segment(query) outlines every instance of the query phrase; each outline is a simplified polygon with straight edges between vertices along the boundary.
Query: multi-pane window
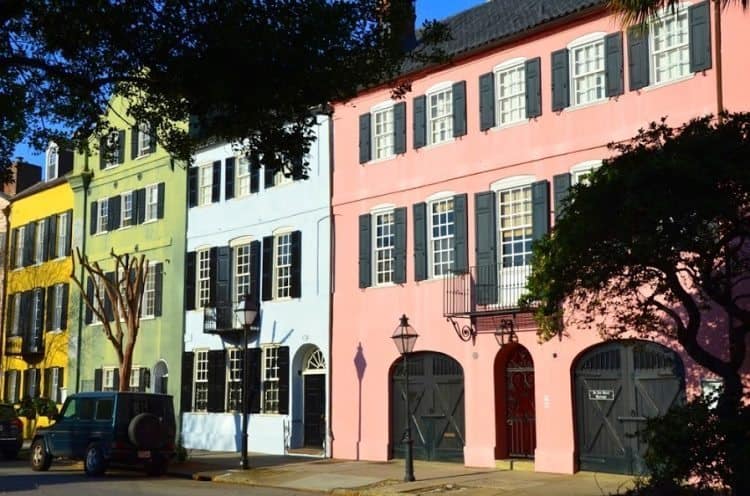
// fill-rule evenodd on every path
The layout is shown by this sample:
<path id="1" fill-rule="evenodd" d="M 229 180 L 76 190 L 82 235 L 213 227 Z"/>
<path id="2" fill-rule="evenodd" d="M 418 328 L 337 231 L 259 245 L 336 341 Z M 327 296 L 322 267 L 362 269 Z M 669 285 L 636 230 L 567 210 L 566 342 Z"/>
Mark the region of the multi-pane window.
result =
<path id="1" fill-rule="evenodd" d="M 452 126 L 453 122 L 452 93 L 452 88 L 448 88 L 428 95 L 428 135 L 430 144 L 439 143 L 451 138 L 453 131 Z"/>
<path id="2" fill-rule="evenodd" d="M 453 197 L 434 201 L 429 204 L 430 238 L 430 248 L 432 276 L 436 277 L 450 274 L 454 261 L 454 237 L 455 231 L 454 204 Z"/>
<path id="3" fill-rule="evenodd" d="M 62 403 L 61 393 L 60 389 L 63 384 L 63 367 L 51 367 L 46 369 L 46 372 L 44 384 L 44 391 L 43 393 L 45 397 L 57 403 Z"/>
<path id="4" fill-rule="evenodd" d="M 673 13 L 669 11 L 651 22 L 649 31 L 650 45 L 650 51 L 652 59 L 652 81 L 657 84 L 683 77 L 689 73 L 689 57 L 688 10 L 683 8 Z"/>
<path id="5" fill-rule="evenodd" d="M 195 369 L 194 382 L 194 411 L 206 411 L 208 399 L 208 350 L 195 350 Z"/>
<path id="6" fill-rule="evenodd" d="M 98 202 L 98 222 L 97 233 L 106 232 L 108 228 L 108 211 L 109 203 L 107 200 Z"/>
<path id="7" fill-rule="evenodd" d="M 119 131 L 114 131 L 108 135 L 106 139 L 106 145 L 107 149 L 105 150 L 106 156 L 106 167 L 113 167 L 117 165 L 120 161 Z"/>
<path id="8" fill-rule="evenodd" d="M 133 390 L 137 390 L 140 386 L 140 367 L 132 367 L 129 380 L 129 387 Z"/>
<path id="9" fill-rule="evenodd" d="M 291 280 L 292 258 L 291 245 L 292 247 L 291 237 L 291 233 L 285 233 L 275 237 L 275 262 L 274 270 L 275 294 L 276 298 L 287 298 L 291 296 Z"/>
<path id="10" fill-rule="evenodd" d="M 278 355 L 279 347 L 263 347 L 263 367 L 262 371 L 263 389 L 263 411 L 266 413 L 277 413 L 279 409 L 279 370 Z"/>
<path id="11" fill-rule="evenodd" d="M 115 368 L 111 367 L 106 367 L 108 368 L 103 368 L 102 373 L 103 378 L 102 385 L 102 391 L 114 391 L 115 387 Z"/>
<path id="12" fill-rule="evenodd" d="M 14 267 L 18 268 L 23 266 L 24 251 L 25 235 L 26 226 L 20 226 L 16 231 L 16 250 L 14 256 L 15 262 Z"/>
<path id="13" fill-rule="evenodd" d="M 121 197 L 121 227 L 127 227 L 133 225 L 133 196 L 132 192 L 126 192 Z"/>
<path id="14" fill-rule="evenodd" d="M 153 263 L 150 266 L 144 283 L 142 307 L 142 316 L 154 316 L 155 312 L 156 292 L 156 276 Z"/>
<path id="15" fill-rule="evenodd" d="M 525 102 L 525 65 L 521 63 L 511 67 L 503 69 L 497 72 L 496 76 L 497 88 L 497 121 L 499 125 L 504 125 L 520 121 L 524 119 L 526 115 Z"/>
<path id="16" fill-rule="evenodd" d="M 11 335 L 18 336 L 21 334 L 20 324 L 21 312 L 21 293 L 17 293 L 13 295 L 13 299 Z"/>
<path id="17" fill-rule="evenodd" d="M 10 370 L 6 372 L 5 379 L 6 379 L 5 390 L 5 402 L 12 404 L 20 401 L 20 378 L 21 372 L 18 370 Z"/>
<path id="18" fill-rule="evenodd" d="M 374 266 L 376 284 L 383 284 L 393 282 L 395 235 L 394 211 L 389 211 L 373 214 L 374 258 L 375 263 Z"/>
<path id="19" fill-rule="evenodd" d="M 43 262 L 44 251 L 45 241 L 45 221 L 38 221 L 36 224 L 35 234 L 34 257 L 34 261 L 38 264 Z"/>
<path id="20" fill-rule="evenodd" d="M 241 197 L 250 194 L 251 186 L 251 167 L 250 160 L 245 156 L 240 156 L 237 162 L 235 185 L 235 197 Z"/>
<path id="21" fill-rule="evenodd" d="M 44 293 L 44 289 L 40 288 L 35 288 L 33 292 L 32 326 L 34 333 L 33 337 L 39 338 L 42 329 L 36 325 L 43 323 L 44 313 L 45 308 L 43 303 Z"/>
<path id="22" fill-rule="evenodd" d="M 245 244 L 234 247 L 235 259 L 235 279 L 234 301 L 240 301 L 250 290 L 251 267 L 250 262 L 250 252 L 251 254 L 250 244 Z"/>
<path id="23" fill-rule="evenodd" d="M 147 123 L 139 123 L 138 128 L 138 137 L 137 148 L 138 156 L 142 156 L 150 153 L 150 144 L 151 140 L 150 133 L 150 125 Z"/>
<path id="24" fill-rule="evenodd" d="M 274 175 L 274 186 L 280 186 L 278 185 L 288 184 L 293 182 L 293 176 L 285 174 L 284 169 L 280 168 Z"/>
<path id="25" fill-rule="evenodd" d="M 46 174 L 45 178 L 48 181 L 57 177 L 58 163 L 58 158 L 59 158 L 57 146 L 50 146 L 48 149 L 46 159 Z"/>
<path id="26" fill-rule="evenodd" d="M 588 185 L 590 182 L 590 177 L 596 169 L 597 170 L 601 165 L 600 161 L 599 163 L 594 162 L 593 164 L 589 165 L 581 165 L 574 167 L 571 171 L 571 184 L 581 184 Z"/>
<path id="27" fill-rule="evenodd" d="M 394 154 L 394 106 L 371 113 L 374 125 L 373 126 L 373 153 L 374 159 L 380 159 L 389 157 Z"/>
<path id="28" fill-rule="evenodd" d="M 146 222 L 157 219 L 158 213 L 159 193 L 158 184 L 153 184 L 145 187 L 145 212 L 144 221 Z"/>
<path id="29" fill-rule="evenodd" d="M 103 313 L 103 309 L 99 303 L 98 299 L 96 296 L 97 292 L 103 303 L 107 299 L 104 279 L 100 277 L 95 277 L 94 280 L 93 292 L 92 297 L 94 306 L 99 309 L 99 311 Z M 96 312 L 92 312 L 92 323 L 96 323 L 100 322 L 99 318 Z"/>
<path id="30" fill-rule="evenodd" d="M 197 284 L 198 296 L 197 307 L 204 307 L 208 305 L 210 298 L 210 251 L 206 249 L 197 252 Z"/>
<path id="31" fill-rule="evenodd" d="M 54 286 L 53 295 L 53 306 L 52 323 L 51 328 L 55 330 L 62 328 L 62 320 L 64 300 L 64 284 L 58 284 Z"/>
<path id="32" fill-rule="evenodd" d="M 526 185 L 505 190 L 498 192 L 499 206 L 498 214 L 499 226 L 500 256 L 501 267 L 506 268 L 530 265 L 532 237 L 532 214 L 531 185 Z"/>
<path id="33" fill-rule="evenodd" d="M 243 359 L 242 349 L 238 348 L 229 348 L 227 351 L 227 411 L 240 411 L 242 408 L 242 357 Z"/>
<path id="34" fill-rule="evenodd" d="M 204 205 L 211 204 L 212 200 L 213 176 L 213 169 L 211 164 L 200 166 L 199 171 L 199 186 L 198 205 Z"/>
<path id="35" fill-rule="evenodd" d="M 571 77 L 572 81 L 571 88 L 574 105 L 580 105 L 604 99 L 605 95 L 605 74 L 604 51 L 604 38 L 572 48 L 570 52 L 571 62 Z"/>
<path id="36" fill-rule="evenodd" d="M 55 252 L 55 257 L 60 258 L 67 256 L 66 250 L 68 245 L 67 241 L 70 234 L 68 231 L 68 224 L 70 213 L 64 213 L 57 216 L 57 222 Z"/>

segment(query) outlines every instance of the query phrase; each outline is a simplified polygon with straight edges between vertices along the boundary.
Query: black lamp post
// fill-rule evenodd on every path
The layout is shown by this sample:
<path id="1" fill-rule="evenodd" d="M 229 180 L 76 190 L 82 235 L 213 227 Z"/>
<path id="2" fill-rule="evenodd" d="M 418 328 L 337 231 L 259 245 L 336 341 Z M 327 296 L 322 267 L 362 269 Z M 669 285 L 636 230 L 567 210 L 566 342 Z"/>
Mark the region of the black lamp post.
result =
<path id="1" fill-rule="evenodd" d="M 248 451 L 247 447 L 248 425 L 249 406 L 248 397 L 248 366 L 247 362 L 248 348 L 248 333 L 259 312 L 259 305 L 249 294 L 245 294 L 243 300 L 242 305 L 238 308 L 235 311 L 243 327 L 243 356 L 242 389 L 242 412 L 243 416 L 242 423 L 241 456 L 241 469 L 248 469 Z"/>
<path id="2" fill-rule="evenodd" d="M 406 431 L 403 441 L 406 445 L 405 472 L 404 481 L 410 482 L 415 480 L 413 468 L 413 441 L 411 433 L 411 417 L 409 393 L 408 354 L 412 352 L 418 335 L 414 329 L 409 323 L 407 316 L 404 314 L 400 319 L 399 325 L 395 330 L 392 336 L 399 353 L 403 356 L 403 363 L 405 378 L 405 387 Z"/>

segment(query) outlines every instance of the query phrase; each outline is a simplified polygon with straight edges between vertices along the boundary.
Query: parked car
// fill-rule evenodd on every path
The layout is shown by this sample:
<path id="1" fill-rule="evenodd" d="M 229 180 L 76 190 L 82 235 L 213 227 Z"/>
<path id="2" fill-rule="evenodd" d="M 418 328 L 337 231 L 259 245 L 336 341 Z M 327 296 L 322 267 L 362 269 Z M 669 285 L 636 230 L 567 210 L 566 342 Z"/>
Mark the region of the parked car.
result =
<path id="1" fill-rule="evenodd" d="M 0 450 L 5 458 L 10 459 L 15 459 L 22 446 L 23 440 L 23 423 L 19 418 L 15 409 L 11 404 L 0 404 Z"/>
<path id="2" fill-rule="evenodd" d="M 36 471 L 48 470 L 54 457 L 62 457 L 84 461 L 84 469 L 87 475 L 102 475 L 110 464 L 117 464 L 143 467 L 149 475 L 161 475 L 166 471 L 169 460 L 174 457 L 176 427 L 172 395 L 128 392 L 96 392 L 74 394 L 67 398 L 59 415 L 54 417 L 55 422 L 47 428 L 38 429 L 33 438 L 31 448 L 31 468 Z"/>

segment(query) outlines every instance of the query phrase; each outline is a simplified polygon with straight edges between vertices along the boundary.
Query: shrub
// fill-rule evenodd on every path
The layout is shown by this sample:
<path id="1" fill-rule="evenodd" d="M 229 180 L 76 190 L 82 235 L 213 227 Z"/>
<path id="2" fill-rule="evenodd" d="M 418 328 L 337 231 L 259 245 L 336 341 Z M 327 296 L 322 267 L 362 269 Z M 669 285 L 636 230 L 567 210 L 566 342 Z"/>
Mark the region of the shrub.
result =
<path id="1" fill-rule="evenodd" d="M 36 410 L 33 398 L 27 396 L 22 399 L 18 408 L 18 415 L 22 417 L 26 417 L 28 419 L 32 419 L 36 417 Z"/>

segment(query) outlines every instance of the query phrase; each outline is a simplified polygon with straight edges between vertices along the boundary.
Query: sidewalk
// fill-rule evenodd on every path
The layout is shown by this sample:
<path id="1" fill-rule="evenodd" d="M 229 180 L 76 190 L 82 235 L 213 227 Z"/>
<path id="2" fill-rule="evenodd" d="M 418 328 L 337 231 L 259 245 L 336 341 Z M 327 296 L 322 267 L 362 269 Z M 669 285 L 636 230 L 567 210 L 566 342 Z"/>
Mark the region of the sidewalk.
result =
<path id="1" fill-rule="evenodd" d="M 404 469 L 403 460 L 384 462 L 355 461 L 304 457 L 249 454 L 250 470 L 244 471 L 239 469 L 240 458 L 238 453 L 193 451 L 186 462 L 174 462 L 169 469 L 170 475 L 217 482 L 313 491 L 343 496 L 354 496 L 439 494 L 488 496 L 492 495 L 521 496 L 598 496 L 621 493 L 628 487 L 633 478 L 619 475 L 585 472 L 569 475 L 552 474 L 529 471 L 472 468 L 452 463 L 414 461 L 415 482 L 403 483 Z"/>

